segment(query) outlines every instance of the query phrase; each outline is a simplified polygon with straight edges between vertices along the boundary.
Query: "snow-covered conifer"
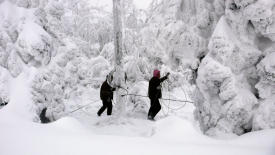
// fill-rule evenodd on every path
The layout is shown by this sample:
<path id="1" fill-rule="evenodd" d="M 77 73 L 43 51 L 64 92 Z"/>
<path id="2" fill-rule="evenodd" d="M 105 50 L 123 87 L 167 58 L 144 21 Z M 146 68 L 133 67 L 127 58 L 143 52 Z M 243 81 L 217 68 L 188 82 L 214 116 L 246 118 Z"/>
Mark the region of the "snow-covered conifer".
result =
<path id="1" fill-rule="evenodd" d="M 255 66 L 262 53 L 254 47 L 247 44 L 242 46 L 239 42 L 244 41 L 237 33 L 235 36 L 233 31 L 234 27 L 230 27 L 227 22 L 226 17 L 222 17 L 219 22 L 213 34 L 208 46 L 209 51 L 205 58 L 202 61 L 198 69 L 197 88 L 194 92 L 193 99 L 197 109 L 194 112 L 195 117 L 200 123 L 201 128 L 204 133 L 210 136 L 214 136 L 218 134 L 217 130 L 226 133 L 233 133 L 239 135 L 253 130 L 253 121 L 254 111 L 258 104 L 258 101 L 256 97 L 256 93 L 254 89 L 255 83 L 251 82 L 253 78 L 257 80 L 257 76 L 254 76 L 255 72 Z M 203 95 L 203 97 L 197 96 L 199 95 Z"/>

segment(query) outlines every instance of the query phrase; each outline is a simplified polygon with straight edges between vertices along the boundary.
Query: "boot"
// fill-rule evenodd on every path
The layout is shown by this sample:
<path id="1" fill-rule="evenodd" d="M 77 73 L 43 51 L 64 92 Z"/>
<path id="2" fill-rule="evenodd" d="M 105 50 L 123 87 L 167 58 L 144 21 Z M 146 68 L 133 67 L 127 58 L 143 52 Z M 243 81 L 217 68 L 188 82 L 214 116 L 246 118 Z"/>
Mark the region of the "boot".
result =
<path id="1" fill-rule="evenodd" d="M 147 117 L 148 120 L 155 121 L 153 117 L 150 115 Z"/>

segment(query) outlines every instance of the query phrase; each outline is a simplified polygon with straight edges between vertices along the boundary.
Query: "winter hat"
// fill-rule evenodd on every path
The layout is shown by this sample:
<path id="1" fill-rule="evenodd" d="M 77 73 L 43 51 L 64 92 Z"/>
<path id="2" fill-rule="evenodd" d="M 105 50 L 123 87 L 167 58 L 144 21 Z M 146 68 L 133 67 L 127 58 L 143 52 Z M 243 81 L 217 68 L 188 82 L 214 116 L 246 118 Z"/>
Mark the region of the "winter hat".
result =
<path id="1" fill-rule="evenodd" d="M 153 73 L 153 76 L 157 78 L 159 78 L 157 76 L 160 71 L 156 69 L 155 69 Z"/>

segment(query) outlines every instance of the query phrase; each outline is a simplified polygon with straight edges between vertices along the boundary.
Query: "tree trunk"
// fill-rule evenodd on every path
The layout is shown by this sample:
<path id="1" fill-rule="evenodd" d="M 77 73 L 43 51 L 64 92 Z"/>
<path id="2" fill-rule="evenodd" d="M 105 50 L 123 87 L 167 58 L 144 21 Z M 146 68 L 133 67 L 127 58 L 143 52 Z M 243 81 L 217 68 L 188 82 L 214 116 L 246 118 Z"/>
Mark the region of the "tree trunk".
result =
<path id="1" fill-rule="evenodd" d="M 114 25 L 114 46 L 115 64 L 114 83 L 117 87 L 118 86 L 116 93 L 116 104 L 118 112 L 118 117 L 124 117 L 126 112 L 125 99 L 120 95 L 125 94 L 125 91 L 119 87 L 125 87 L 124 77 L 123 62 L 123 37 L 122 12 L 122 0 L 113 0 L 113 5 Z"/>

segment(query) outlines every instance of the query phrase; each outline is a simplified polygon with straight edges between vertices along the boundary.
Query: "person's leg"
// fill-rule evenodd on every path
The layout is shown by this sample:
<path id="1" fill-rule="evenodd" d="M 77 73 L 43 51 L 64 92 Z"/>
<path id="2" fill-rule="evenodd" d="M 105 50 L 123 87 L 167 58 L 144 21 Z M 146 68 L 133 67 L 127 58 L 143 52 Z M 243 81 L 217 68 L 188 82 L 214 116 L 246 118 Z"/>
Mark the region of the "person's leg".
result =
<path id="1" fill-rule="evenodd" d="M 159 99 L 150 99 L 150 108 L 148 114 L 148 118 L 151 118 L 154 112 L 154 110 L 155 102 Z"/>
<path id="2" fill-rule="evenodd" d="M 108 103 L 107 108 L 107 115 L 111 115 L 112 113 L 112 109 L 113 105 L 112 107 L 112 102 L 108 102 L 107 105 Z"/>
<path id="3" fill-rule="evenodd" d="M 161 106 L 158 99 L 156 99 L 155 103 L 154 103 L 152 112 L 151 117 L 154 118 L 161 109 Z"/>
<path id="4" fill-rule="evenodd" d="M 148 119 L 151 115 L 153 110 L 154 100 L 150 99 L 150 106 L 148 114 Z"/>
<path id="5" fill-rule="evenodd" d="M 107 106 L 106 102 L 108 101 L 102 101 L 103 102 L 103 106 L 99 109 L 98 113 L 97 113 L 99 117 L 103 112 L 104 112 L 107 107 Z"/>

